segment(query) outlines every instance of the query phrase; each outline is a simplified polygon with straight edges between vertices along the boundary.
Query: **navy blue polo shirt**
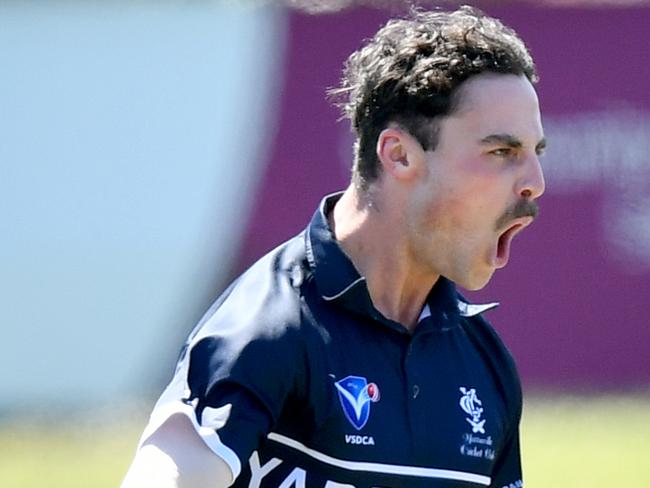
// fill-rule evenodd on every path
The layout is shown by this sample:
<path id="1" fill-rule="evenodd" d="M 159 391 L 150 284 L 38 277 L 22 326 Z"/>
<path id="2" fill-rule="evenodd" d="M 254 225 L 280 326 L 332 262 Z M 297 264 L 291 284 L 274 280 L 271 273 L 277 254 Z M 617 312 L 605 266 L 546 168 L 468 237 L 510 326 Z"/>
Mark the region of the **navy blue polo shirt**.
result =
<path id="1" fill-rule="evenodd" d="M 209 447 L 227 462 L 236 478 L 233 487 L 306 487 L 329 488 L 354 487 L 437 487 L 441 488 L 498 487 L 522 487 L 518 431 L 522 405 L 520 385 L 512 358 L 496 334 L 479 313 L 491 306 L 468 305 L 448 279 L 440 278 L 431 291 L 413 334 L 400 324 L 384 317 L 373 305 L 365 282 L 333 237 L 326 219 L 340 195 L 326 196 L 306 230 L 262 258 L 229 287 L 205 315 L 184 346 L 173 379 L 157 403 L 144 438 L 173 413 L 184 412 Z"/>

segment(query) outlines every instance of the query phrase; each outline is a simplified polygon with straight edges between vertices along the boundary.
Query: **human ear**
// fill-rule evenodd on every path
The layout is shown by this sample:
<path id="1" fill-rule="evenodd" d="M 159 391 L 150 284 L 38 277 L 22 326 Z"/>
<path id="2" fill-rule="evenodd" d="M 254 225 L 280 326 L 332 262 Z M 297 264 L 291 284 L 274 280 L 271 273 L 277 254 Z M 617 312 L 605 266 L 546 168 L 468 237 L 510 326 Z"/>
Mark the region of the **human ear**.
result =
<path id="1" fill-rule="evenodd" d="M 396 179 L 401 180 L 410 180 L 416 175 L 416 160 L 417 152 L 411 136 L 398 128 L 390 127 L 381 131 L 377 140 L 377 145 L 376 149 L 378 160 L 381 165 L 384 172 Z"/>

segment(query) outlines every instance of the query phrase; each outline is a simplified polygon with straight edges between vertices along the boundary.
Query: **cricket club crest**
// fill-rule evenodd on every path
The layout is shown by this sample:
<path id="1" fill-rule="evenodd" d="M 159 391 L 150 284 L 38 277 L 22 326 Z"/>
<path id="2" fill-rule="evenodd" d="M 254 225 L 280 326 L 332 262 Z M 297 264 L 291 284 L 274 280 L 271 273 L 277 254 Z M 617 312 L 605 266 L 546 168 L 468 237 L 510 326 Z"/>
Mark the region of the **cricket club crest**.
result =
<path id="1" fill-rule="evenodd" d="M 485 425 L 485 419 L 480 420 L 483 412 L 482 402 L 478 399 L 475 388 L 469 389 L 460 386 L 460 391 L 463 395 L 460 400 L 459 404 L 463 411 L 467 413 L 470 417 L 466 418 L 466 420 L 472 427 L 472 433 L 478 433 L 485 434 L 484 423 Z"/>
<path id="2" fill-rule="evenodd" d="M 334 383 L 337 390 L 340 402 L 344 413 L 347 419 L 357 430 L 361 430 L 368 421 L 370 412 L 370 403 L 379 401 L 380 397 L 379 389 L 375 383 L 367 383 L 366 378 L 352 375 Z"/>

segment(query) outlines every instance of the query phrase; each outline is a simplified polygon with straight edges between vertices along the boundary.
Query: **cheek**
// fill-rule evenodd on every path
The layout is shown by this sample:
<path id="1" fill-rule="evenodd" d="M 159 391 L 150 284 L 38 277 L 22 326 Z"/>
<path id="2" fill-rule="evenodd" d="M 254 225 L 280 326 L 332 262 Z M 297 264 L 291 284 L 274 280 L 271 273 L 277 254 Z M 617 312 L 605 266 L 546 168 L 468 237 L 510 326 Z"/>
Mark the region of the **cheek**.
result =
<path id="1" fill-rule="evenodd" d="M 444 200 L 429 208 L 429 220 L 435 228 L 431 229 L 433 233 L 438 236 L 438 242 L 442 244 L 449 254 L 448 255 L 458 271 L 474 269 L 478 262 L 483 262 L 486 253 L 491 241 L 491 233 L 494 226 L 494 213 L 487 203 L 472 194 L 468 194 L 464 193 L 447 194 Z"/>
<path id="2" fill-rule="evenodd" d="M 439 171 L 432 171 L 412 195 L 413 210 L 417 217 L 413 220 L 420 228 L 428 229 L 442 238 L 441 234 L 447 234 L 446 239 L 468 239 L 473 242 L 479 235 L 483 235 L 482 229 L 487 225 L 492 227 L 499 211 L 499 203 L 503 196 L 496 190 L 500 182 L 498 175 L 493 169 L 485 167 L 477 168 L 475 164 L 469 169 L 459 167 L 457 162 L 455 167 L 444 167 Z"/>
<path id="3" fill-rule="evenodd" d="M 455 192 L 447 195 L 446 210 L 450 215 L 455 225 L 465 228 L 473 228 L 476 232 L 486 225 L 493 226 L 497 218 L 503 211 L 506 191 L 503 187 L 503 183 L 497 178 L 481 177 L 483 178 L 467 178 L 465 184 Z"/>
<path id="4" fill-rule="evenodd" d="M 475 226 L 477 220 L 476 215 L 482 210 L 476 206 L 476 200 L 465 194 L 453 193 L 448 193 L 429 208 L 431 221 L 437 222 L 443 227 L 454 232 L 468 230 Z"/>
<path id="5" fill-rule="evenodd" d="M 483 197 L 493 184 L 488 175 L 478 173 L 480 169 L 467 170 L 463 167 L 459 167 L 461 163 L 456 163 L 457 167 L 447 167 L 445 173 L 432 174 L 430 179 L 429 194 L 430 203 L 429 210 L 433 216 L 437 216 L 437 220 L 446 222 L 452 226 L 463 228 L 473 225 L 474 215 L 481 212 Z"/>

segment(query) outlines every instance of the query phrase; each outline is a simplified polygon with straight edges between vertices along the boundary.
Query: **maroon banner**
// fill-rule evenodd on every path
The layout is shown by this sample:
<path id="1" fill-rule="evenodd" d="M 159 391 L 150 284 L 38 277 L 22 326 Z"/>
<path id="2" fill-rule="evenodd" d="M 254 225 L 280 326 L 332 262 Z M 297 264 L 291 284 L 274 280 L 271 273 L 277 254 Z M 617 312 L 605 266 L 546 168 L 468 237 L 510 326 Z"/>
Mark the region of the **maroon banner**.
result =
<path id="1" fill-rule="evenodd" d="M 500 300 L 502 307 L 488 314 L 517 359 L 525 386 L 573 388 L 621 388 L 646 387 L 650 382 L 650 327 L 643 311 L 650 301 L 650 173 L 646 162 L 650 149 L 650 50 L 646 48 L 650 8 L 544 8 L 511 5 L 485 9 L 515 29 L 528 43 L 542 76 L 538 88 L 549 145 L 546 165 L 547 191 L 542 200 L 539 221 L 515 240 L 511 262 L 482 292 L 469 295 L 473 301 Z M 336 14 L 314 16 L 293 12 L 291 18 L 278 130 L 245 242 L 240 269 L 303 228 L 323 195 L 346 187 L 353 150 L 346 123 L 336 123 L 340 113 L 325 99 L 326 88 L 336 86 L 344 60 L 387 19 L 387 13 L 371 9 L 355 9 Z"/>

